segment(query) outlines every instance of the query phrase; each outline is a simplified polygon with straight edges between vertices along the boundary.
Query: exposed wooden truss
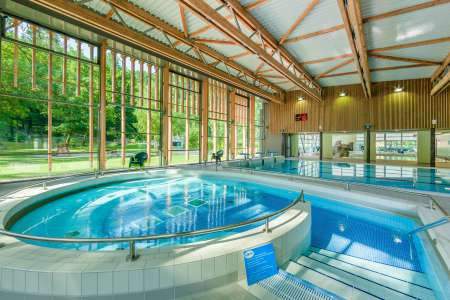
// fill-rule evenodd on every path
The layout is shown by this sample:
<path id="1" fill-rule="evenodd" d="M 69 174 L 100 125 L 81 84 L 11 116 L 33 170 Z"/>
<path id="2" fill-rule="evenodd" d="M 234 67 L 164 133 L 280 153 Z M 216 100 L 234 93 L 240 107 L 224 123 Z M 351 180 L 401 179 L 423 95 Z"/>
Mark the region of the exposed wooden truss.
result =
<path id="1" fill-rule="evenodd" d="M 196 42 L 212 44 L 232 45 L 236 45 L 236 42 L 227 40 L 208 39 L 202 38 L 198 38 L 200 39 L 195 39 Z"/>
<path id="2" fill-rule="evenodd" d="M 385 55 L 373 53 L 368 55 L 371 57 L 387 60 L 396 61 L 407 62 L 424 64 L 435 65 L 440 65 L 440 63 L 435 61 L 425 60 L 421 59 L 411 58 L 402 57 Z"/>
<path id="3" fill-rule="evenodd" d="M 182 22 L 183 32 L 185 37 L 188 38 L 189 36 L 189 32 L 187 23 L 186 18 L 184 6 L 179 4 L 179 6 L 180 18 Z"/>
<path id="4" fill-rule="evenodd" d="M 355 60 L 352 58 L 349 59 L 344 61 L 335 66 L 334 66 L 320 74 L 315 77 L 315 79 L 319 79 L 330 73 L 331 73 L 353 62 Z"/>
<path id="5" fill-rule="evenodd" d="M 450 51 L 447 56 L 437 69 L 433 73 L 431 77 L 431 81 L 435 81 L 445 70 L 449 65 L 450 63 Z"/>
<path id="6" fill-rule="evenodd" d="M 424 63 L 420 64 L 416 64 L 399 66 L 382 67 L 378 68 L 374 68 L 370 69 L 370 72 L 391 71 L 391 70 L 406 69 L 424 67 L 428 67 L 431 65 L 427 64 L 422 64 Z M 358 73 L 357 71 L 349 71 L 351 72 L 347 72 L 328 74 L 323 76 L 320 78 L 336 77 L 343 76 L 359 74 Z"/>
<path id="7" fill-rule="evenodd" d="M 268 54 L 264 48 L 242 32 L 236 29 L 230 22 L 202 0 L 179 0 L 183 3 L 195 14 L 214 25 L 221 31 L 230 38 L 234 40 L 244 48 L 259 56 L 261 60 L 265 62 L 303 90 L 314 99 L 320 100 L 321 98 L 319 92 L 311 82 L 305 82 L 306 72 L 302 76 L 298 76 L 295 72 L 290 71 L 283 63 L 276 60 L 272 55 Z M 228 0 L 226 1 L 245 22 L 259 28 L 255 29 L 262 33 L 263 27 L 246 11 L 243 8 L 237 0 Z M 246 20 L 241 16 L 245 14 Z M 250 23 L 250 19 L 253 21 Z"/>
<path id="8" fill-rule="evenodd" d="M 367 50 L 365 43 L 364 31 L 362 25 L 361 14 L 359 4 L 359 0 L 351 0 L 347 1 L 341 0 L 337 0 L 338 4 L 344 23 L 344 25 L 353 55 L 364 93 L 366 97 L 371 98 L 371 90 L 370 73 L 368 65 Z"/>
<path id="9" fill-rule="evenodd" d="M 295 43 L 299 41 L 315 37 L 338 31 L 339 30 L 344 29 L 344 25 L 342 24 L 341 24 L 317 31 L 301 35 L 299 35 L 299 36 L 287 39 L 284 42 L 284 44 Z"/>
<path id="10" fill-rule="evenodd" d="M 30 0 L 29 3 L 35 7 L 69 19 L 76 23 L 81 24 L 88 28 L 93 29 L 107 36 L 111 36 L 120 41 L 138 48 L 165 56 L 168 60 L 172 61 L 227 83 L 234 86 L 248 91 L 264 98 L 270 99 L 278 103 L 280 102 L 278 96 L 269 93 L 256 86 L 250 84 L 227 73 L 202 62 L 164 44 L 157 42 L 141 33 L 135 31 L 123 25 L 91 11 L 72 2 L 61 0 Z M 262 82 L 263 80 L 254 75 L 256 80 Z M 180 33 L 183 39 L 185 35 L 177 30 L 177 34 Z M 198 43 L 199 50 L 201 46 L 208 48 Z M 113 2 L 118 0 L 109 0 Z"/>
<path id="11" fill-rule="evenodd" d="M 319 2 L 319 0 L 312 0 L 308 5 L 304 11 L 303 11 L 289 28 L 286 33 L 283 34 L 280 39 L 279 44 L 281 45 L 288 39 L 291 34 L 300 24 L 314 8 Z"/>
<path id="12" fill-rule="evenodd" d="M 203 44 L 201 39 L 199 43 L 192 39 L 192 33 L 188 34 L 190 38 L 186 38 L 184 33 L 166 23 L 129 2 L 117 0 L 108 0 L 110 5 L 147 24 L 175 38 L 181 42 L 217 60 L 217 64 L 211 66 L 216 67 L 221 62 L 234 69 L 242 71 L 246 76 L 252 79 L 258 79 L 256 75 L 250 70 L 246 68 L 225 56 Z M 273 84 L 266 80 L 260 79 L 261 84 L 265 85 L 277 92 L 281 90 Z M 205 38 L 203 42 L 221 43 L 221 40 L 207 40 Z M 180 6 L 184 6 L 180 2 Z"/>
<path id="13" fill-rule="evenodd" d="M 448 85 L 450 81 L 450 73 L 447 69 L 449 67 L 450 61 L 450 51 L 447 56 L 443 62 L 436 70 L 432 75 L 431 80 L 432 82 L 437 81 L 434 85 L 431 92 L 431 96 L 435 95 L 436 94 L 445 89 Z M 437 82 L 438 79 L 440 77 L 442 78 L 438 81 Z M 447 70 L 447 74 L 445 72 Z"/>

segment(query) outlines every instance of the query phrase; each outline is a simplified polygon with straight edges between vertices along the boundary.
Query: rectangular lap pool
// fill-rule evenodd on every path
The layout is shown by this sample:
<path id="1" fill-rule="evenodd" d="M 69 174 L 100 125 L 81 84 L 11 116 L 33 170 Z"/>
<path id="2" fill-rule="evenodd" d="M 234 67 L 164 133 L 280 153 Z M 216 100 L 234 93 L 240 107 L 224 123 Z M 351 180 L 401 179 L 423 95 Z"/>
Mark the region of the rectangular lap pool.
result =
<path id="1" fill-rule="evenodd" d="M 287 159 L 276 162 L 272 159 L 266 160 L 249 160 L 230 162 L 229 166 L 233 167 L 246 168 L 262 171 L 275 172 L 301 176 L 353 183 L 371 184 L 388 187 L 409 189 L 421 191 L 446 193 L 450 193 L 450 170 L 431 168 L 400 166 L 378 165 L 359 163 L 335 162 Z"/>

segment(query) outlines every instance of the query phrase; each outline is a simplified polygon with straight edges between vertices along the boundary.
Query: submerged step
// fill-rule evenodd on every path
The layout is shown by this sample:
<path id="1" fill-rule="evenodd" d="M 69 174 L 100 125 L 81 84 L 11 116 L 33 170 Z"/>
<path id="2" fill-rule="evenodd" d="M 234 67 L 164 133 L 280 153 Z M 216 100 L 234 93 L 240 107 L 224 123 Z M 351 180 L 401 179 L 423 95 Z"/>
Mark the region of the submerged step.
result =
<path id="1" fill-rule="evenodd" d="M 291 262 L 287 265 L 286 270 L 287 272 L 301 279 L 306 280 L 319 287 L 333 293 L 338 295 L 346 299 L 365 299 L 363 300 L 382 299 L 379 297 L 375 297 L 375 296 L 353 287 L 343 282 L 330 277 L 322 273 L 310 268 L 308 268 L 295 262 Z"/>
<path id="2" fill-rule="evenodd" d="M 417 285 L 427 288 L 431 288 L 428 282 L 428 279 L 424 273 L 416 272 L 411 270 L 403 269 L 392 266 L 371 261 L 351 256 L 313 247 L 310 247 L 310 250 L 314 252 L 328 257 L 334 259 L 368 269 L 378 273 L 382 274 Z"/>
<path id="3" fill-rule="evenodd" d="M 385 299 L 417 299 L 420 295 L 415 295 L 412 291 L 404 292 L 392 289 L 379 283 L 337 268 L 305 256 L 302 256 L 295 262 L 304 267 L 311 269 L 324 275 L 358 289 L 378 298 Z M 427 300 L 431 298 L 423 298 Z"/>
<path id="4" fill-rule="evenodd" d="M 350 263 L 335 259 L 329 257 L 315 252 L 311 252 L 306 256 L 311 259 L 328 265 L 337 269 L 353 274 L 358 277 L 374 282 L 382 286 L 395 290 L 404 294 L 413 295 L 423 299 L 431 299 L 435 297 L 431 289 L 421 286 L 380 273 L 370 270 L 363 265 L 362 267 Z"/>
<path id="5" fill-rule="evenodd" d="M 254 285 L 246 288 L 259 299 L 268 300 L 282 299 L 285 300 L 295 300 L 300 299 L 309 300 L 344 300 L 341 297 L 330 292 L 320 288 L 309 282 L 298 278 L 297 277 L 282 270 L 278 270 L 280 271 L 275 275 L 265 279 Z"/>

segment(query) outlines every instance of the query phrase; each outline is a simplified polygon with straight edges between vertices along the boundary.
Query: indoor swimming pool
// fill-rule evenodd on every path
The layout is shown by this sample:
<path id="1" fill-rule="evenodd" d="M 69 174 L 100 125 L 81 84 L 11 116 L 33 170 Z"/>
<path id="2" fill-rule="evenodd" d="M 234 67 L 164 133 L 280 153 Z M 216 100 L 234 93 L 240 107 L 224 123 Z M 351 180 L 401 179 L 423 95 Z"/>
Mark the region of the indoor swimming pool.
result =
<path id="1" fill-rule="evenodd" d="M 37 236 L 67 238 L 110 238 L 165 234 L 199 230 L 235 224 L 267 215 L 286 207 L 299 196 L 298 192 L 291 191 L 234 179 L 222 179 L 218 177 L 198 177 L 169 176 L 121 182 L 96 187 L 70 194 L 49 202 L 25 214 L 8 227 L 13 232 Z M 172 244 L 187 243 L 219 237 L 249 229 L 260 224 L 255 224 L 229 231 L 212 233 L 206 235 L 140 242 L 137 247 L 144 248 Z M 46 246 L 60 248 L 74 248 L 82 250 L 110 250 L 126 248 L 128 244 L 74 244 L 30 242 Z"/>
<path id="2" fill-rule="evenodd" d="M 230 167 L 248 168 L 256 170 L 289 174 L 344 182 L 376 185 L 395 188 L 400 188 L 431 192 L 450 193 L 450 171 L 445 169 L 402 166 L 378 165 L 359 163 L 335 162 L 307 160 L 301 160 L 287 159 L 276 162 L 272 159 L 267 160 L 239 161 L 229 163 Z"/>

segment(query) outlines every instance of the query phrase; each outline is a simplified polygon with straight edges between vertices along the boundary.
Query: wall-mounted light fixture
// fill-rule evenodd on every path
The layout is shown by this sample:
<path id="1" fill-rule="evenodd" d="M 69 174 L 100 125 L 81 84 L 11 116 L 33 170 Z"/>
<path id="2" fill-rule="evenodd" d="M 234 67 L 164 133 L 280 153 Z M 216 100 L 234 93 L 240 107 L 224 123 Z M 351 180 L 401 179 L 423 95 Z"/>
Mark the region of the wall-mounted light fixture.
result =
<path id="1" fill-rule="evenodd" d="M 299 96 L 297 100 L 300 102 L 305 100 L 306 99 L 302 96 Z"/>
<path id="2" fill-rule="evenodd" d="M 344 97 L 348 95 L 347 94 L 345 91 L 341 91 L 339 94 L 340 97 Z"/>
<path id="3" fill-rule="evenodd" d="M 394 92 L 399 93 L 397 92 L 401 92 L 405 89 L 402 87 L 398 86 L 394 88 Z"/>

